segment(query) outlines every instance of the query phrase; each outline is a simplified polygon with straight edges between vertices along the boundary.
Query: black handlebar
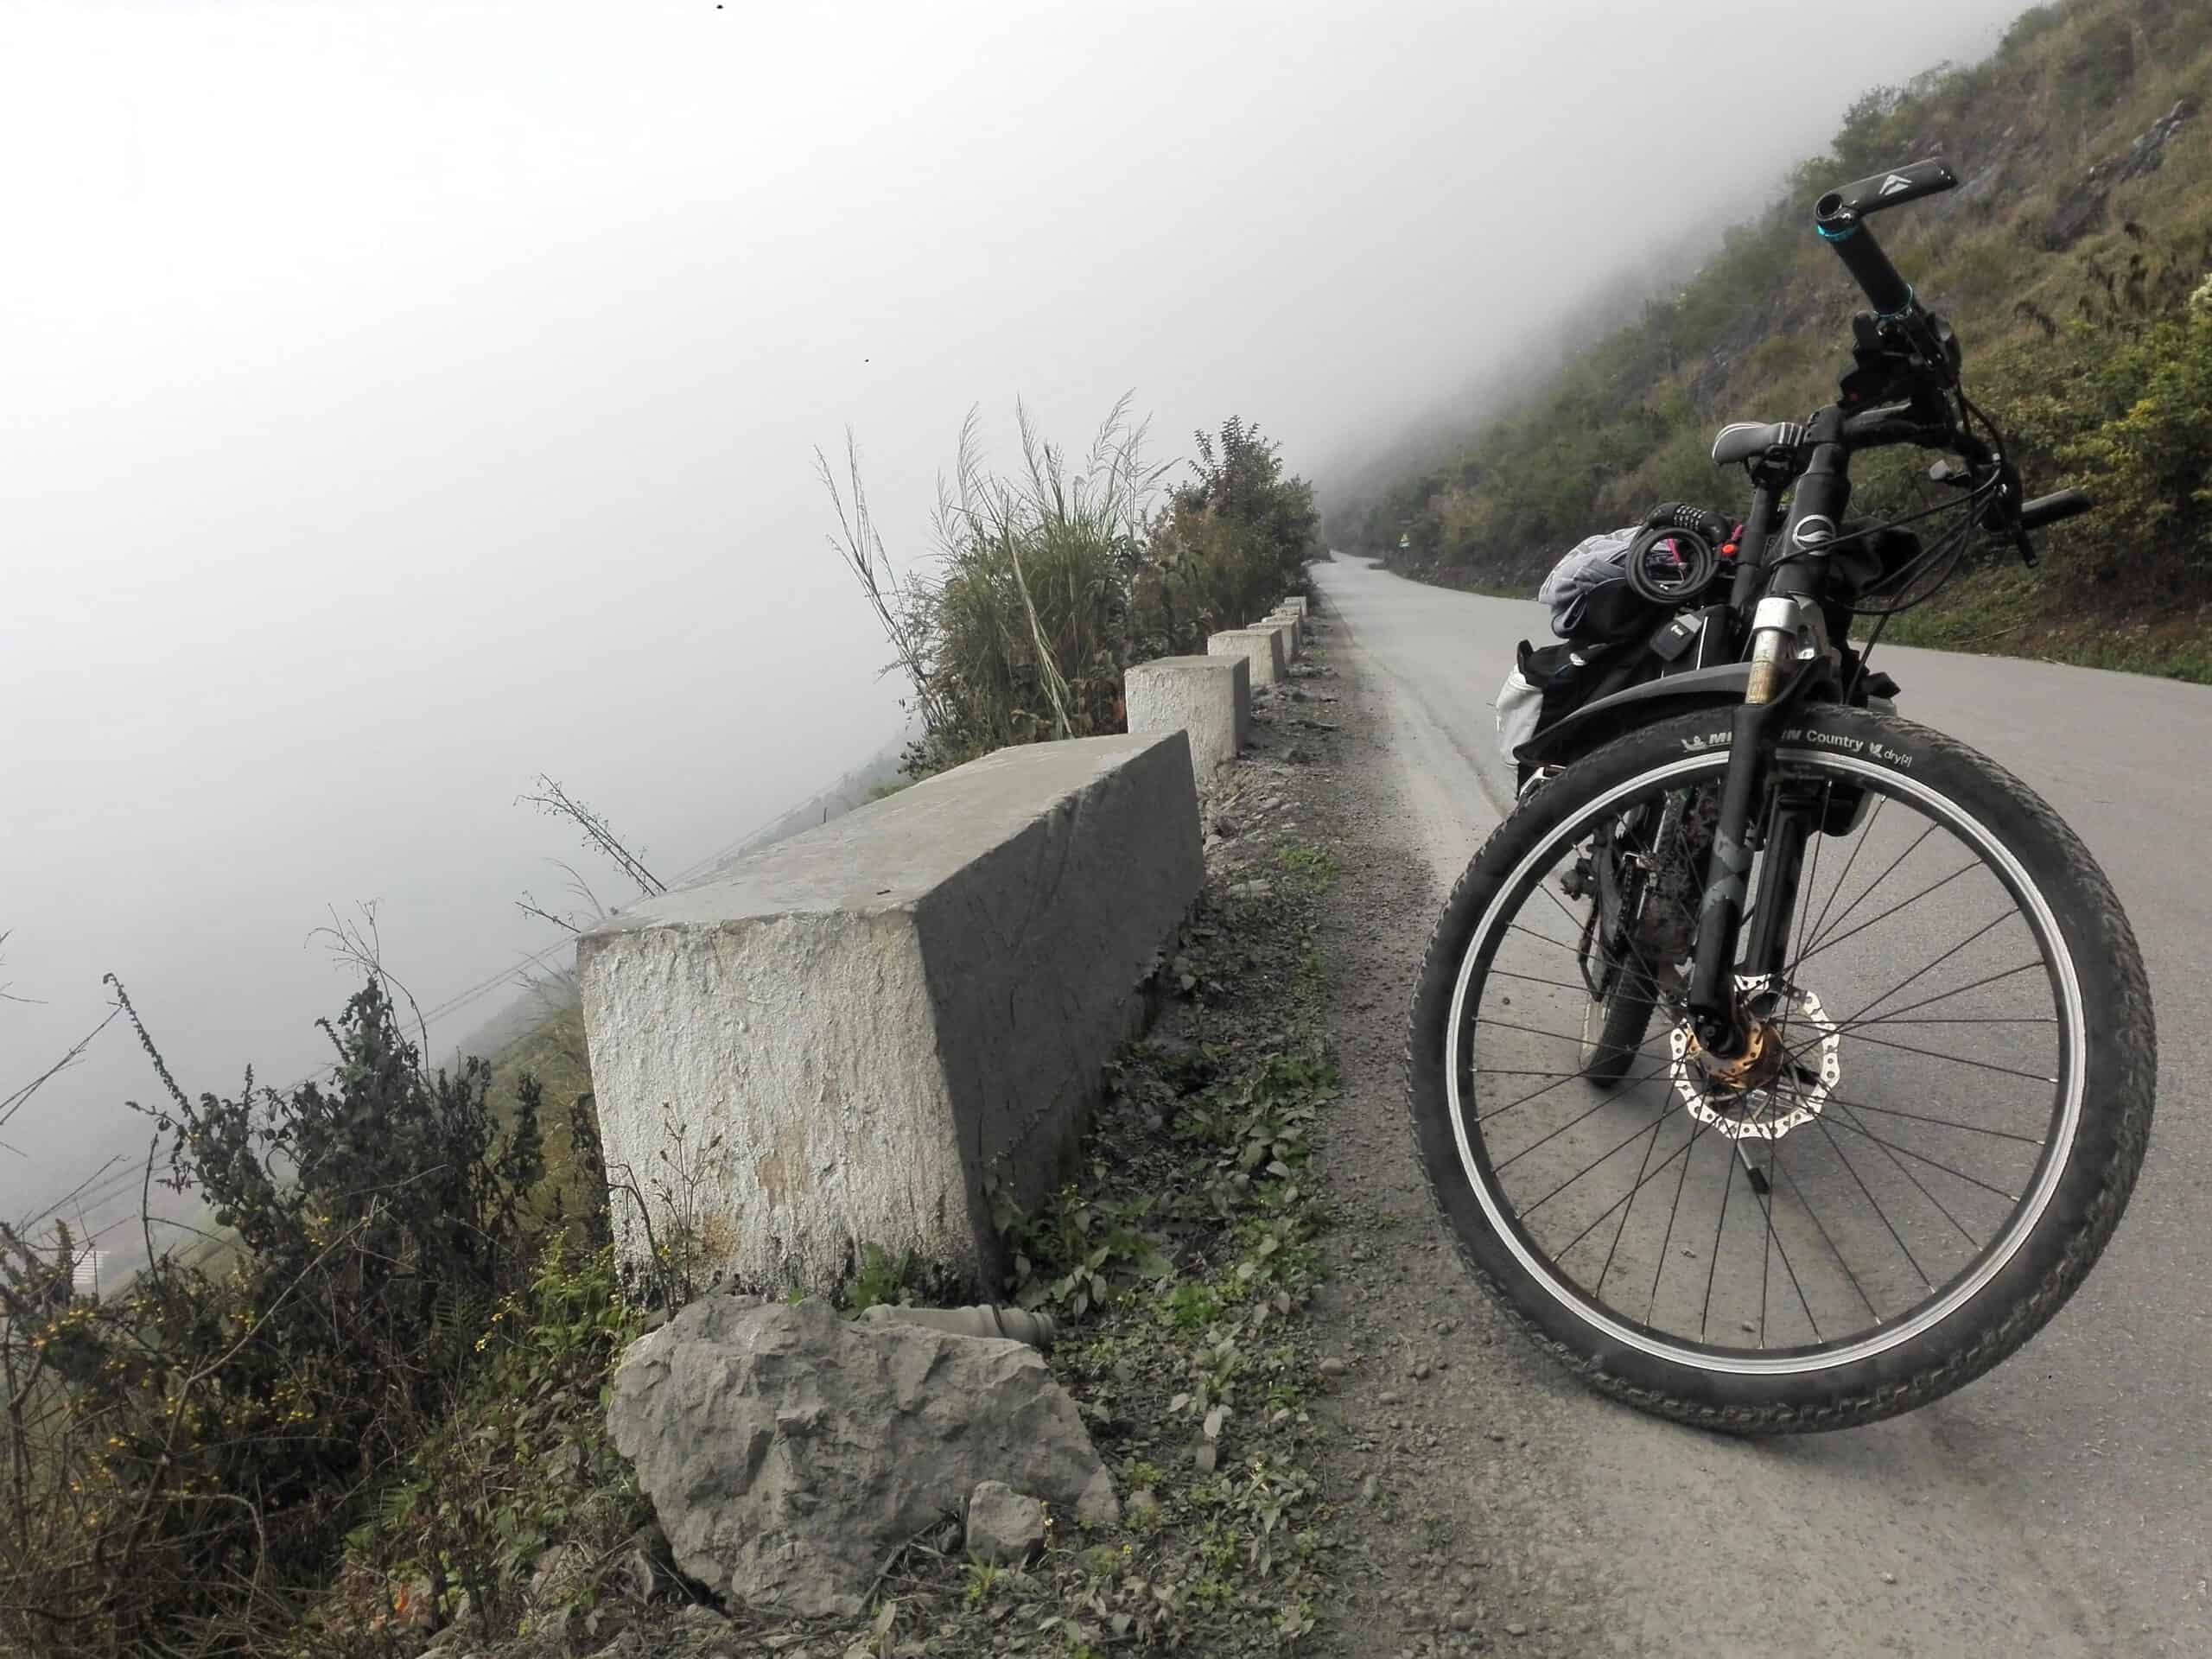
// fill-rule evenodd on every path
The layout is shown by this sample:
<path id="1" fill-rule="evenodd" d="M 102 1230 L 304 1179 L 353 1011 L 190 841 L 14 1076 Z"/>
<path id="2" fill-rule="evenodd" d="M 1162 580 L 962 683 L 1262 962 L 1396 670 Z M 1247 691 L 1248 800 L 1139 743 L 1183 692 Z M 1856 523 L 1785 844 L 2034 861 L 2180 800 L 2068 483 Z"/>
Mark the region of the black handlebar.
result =
<path id="1" fill-rule="evenodd" d="M 2094 511 L 2094 501 L 2081 490 L 2069 488 L 2024 503 L 2016 517 L 2018 526 L 2022 531 L 2034 531 Z"/>
<path id="2" fill-rule="evenodd" d="M 1815 207 L 1816 230 L 1840 257 L 1880 317 L 1900 317 L 1916 308 L 1913 289 L 1896 269 L 1864 221 L 1874 213 L 1955 188 L 1959 181 L 1947 162 L 1930 159 L 1859 181 L 1821 197 Z"/>
<path id="3" fill-rule="evenodd" d="M 1820 234 L 1841 259 L 1878 315 L 1886 318 L 1904 315 L 1915 303 L 1914 290 L 1897 270 L 1876 240 L 1870 228 L 1853 219 L 1834 228 L 1823 221 L 1816 226 Z"/>

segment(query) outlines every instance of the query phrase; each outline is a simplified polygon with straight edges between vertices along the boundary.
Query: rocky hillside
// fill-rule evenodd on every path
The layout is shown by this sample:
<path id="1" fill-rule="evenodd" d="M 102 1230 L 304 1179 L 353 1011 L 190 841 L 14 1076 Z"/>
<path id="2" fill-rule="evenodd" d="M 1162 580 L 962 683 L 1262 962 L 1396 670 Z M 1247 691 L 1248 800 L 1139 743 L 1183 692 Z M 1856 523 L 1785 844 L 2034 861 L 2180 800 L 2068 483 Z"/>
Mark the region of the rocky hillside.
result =
<path id="1" fill-rule="evenodd" d="M 1592 343 L 1560 373 L 1444 458 L 1330 503 L 1333 544 L 1395 560 L 1452 584 L 1525 592 L 1563 546 L 1672 496 L 1732 504 L 1706 457 L 1712 431 L 1729 419 L 1798 417 L 1832 397 L 1860 296 L 1809 229 L 1809 204 L 1825 188 L 1911 158 L 1948 157 L 1963 187 L 1884 220 L 1883 239 L 1927 302 L 1953 319 L 1966 348 L 1969 390 L 2009 435 L 2035 488 L 2074 481 L 2099 497 L 2104 510 L 2054 538 L 2044 574 L 2033 578 L 1984 566 L 1891 637 L 2018 650 L 2205 677 L 2200 608 L 2212 589 L 2212 131 L 2199 112 L 2212 86 L 2212 9 L 2190 0 L 2066 0 L 2025 12 L 1986 62 L 1933 70 L 1906 86 L 1871 92 L 1850 111 L 1829 152 L 1804 162 L 1767 214 L 1715 237 L 1716 251 L 1694 277 L 1630 323 Z"/>

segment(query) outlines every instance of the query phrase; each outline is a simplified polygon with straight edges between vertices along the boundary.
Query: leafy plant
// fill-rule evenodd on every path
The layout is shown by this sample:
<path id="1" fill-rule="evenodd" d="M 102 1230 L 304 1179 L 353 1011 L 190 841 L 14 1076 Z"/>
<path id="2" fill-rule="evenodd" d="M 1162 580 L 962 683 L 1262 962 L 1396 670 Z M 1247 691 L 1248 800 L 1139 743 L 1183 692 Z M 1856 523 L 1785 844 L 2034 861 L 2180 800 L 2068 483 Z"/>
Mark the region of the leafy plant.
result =
<path id="1" fill-rule="evenodd" d="M 489 1068 L 472 1060 L 454 1073 L 428 1071 L 378 971 L 326 1029 L 335 1053 L 330 1077 L 282 1093 L 246 1082 L 235 1096 L 184 1094 L 119 986 L 118 1001 L 149 1052 L 166 1096 L 152 1109 L 165 1185 L 201 1195 L 238 1244 L 235 1264 L 218 1275 L 162 1254 L 122 1294 L 103 1302 L 56 1300 L 46 1263 L 0 1229 L 0 1646 L 32 1655 L 236 1649 L 292 1621 L 296 1597 L 330 1572 L 371 1491 L 407 1459 L 476 1364 L 481 1322 L 532 1272 L 533 1192 L 543 1176 L 538 1089 L 525 1080 L 506 1126 L 488 1108 Z"/>

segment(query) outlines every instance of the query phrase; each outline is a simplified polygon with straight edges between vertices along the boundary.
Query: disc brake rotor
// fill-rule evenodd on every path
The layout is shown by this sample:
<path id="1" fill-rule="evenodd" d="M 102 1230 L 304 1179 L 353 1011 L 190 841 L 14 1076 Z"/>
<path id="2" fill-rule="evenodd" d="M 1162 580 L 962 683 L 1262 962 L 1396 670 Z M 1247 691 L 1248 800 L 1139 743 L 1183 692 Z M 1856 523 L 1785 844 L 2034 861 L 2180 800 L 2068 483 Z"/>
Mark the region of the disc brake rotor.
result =
<path id="1" fill-rule="evenodd" d="M 1730 1139 L 1777 1140 L 1818 1118 L 1840 1078 L 1840 1031 L 1813 992 L 1757 976 L 1738 976 L 1737 988 L 1745 1007 L 1759 1007 L 1744 1056 L 1721 1060 L 1703 1049 L 1687 1022 L 1676 1026 L 1670 1036 L 1671 1080 L 1692 1116 Z"/>

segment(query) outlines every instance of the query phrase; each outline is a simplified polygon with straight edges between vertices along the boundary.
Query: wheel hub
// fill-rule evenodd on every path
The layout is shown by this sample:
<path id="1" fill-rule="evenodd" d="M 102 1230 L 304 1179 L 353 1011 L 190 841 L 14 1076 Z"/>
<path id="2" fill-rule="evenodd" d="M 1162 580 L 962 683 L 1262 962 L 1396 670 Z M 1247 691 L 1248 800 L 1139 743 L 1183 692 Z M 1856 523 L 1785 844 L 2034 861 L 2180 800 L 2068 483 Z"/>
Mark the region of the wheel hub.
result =
<path id="1" fill-rule="evenodd" d="M 1720 1058 L 1700 1043 L 1688 1021 L 1677 1024 L 1670 1037 L 1672 1083 L 1692 1116 L 1729 1138 L 1777 1140 L 1818 1118 L 1840 1078 L 1840 1031 L 1813 992 L 1757 976 L 1738 976 L 1738 1003 L 1749 1033 L 1741 1055 Z"/>

